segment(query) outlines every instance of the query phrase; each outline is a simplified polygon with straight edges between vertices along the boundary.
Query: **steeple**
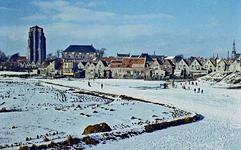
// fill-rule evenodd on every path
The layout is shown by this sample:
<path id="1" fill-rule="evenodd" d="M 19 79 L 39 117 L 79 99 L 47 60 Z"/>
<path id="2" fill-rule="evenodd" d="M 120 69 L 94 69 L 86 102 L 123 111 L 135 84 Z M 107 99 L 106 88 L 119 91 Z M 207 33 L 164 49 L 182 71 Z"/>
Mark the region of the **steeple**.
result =
<path id="1" fill-rule="evenodd" d="M 232 58 L 236 59 L 236 51 L 235 44 L 235 40 L 233 40 L 233 44 L 231 56 Z"/>

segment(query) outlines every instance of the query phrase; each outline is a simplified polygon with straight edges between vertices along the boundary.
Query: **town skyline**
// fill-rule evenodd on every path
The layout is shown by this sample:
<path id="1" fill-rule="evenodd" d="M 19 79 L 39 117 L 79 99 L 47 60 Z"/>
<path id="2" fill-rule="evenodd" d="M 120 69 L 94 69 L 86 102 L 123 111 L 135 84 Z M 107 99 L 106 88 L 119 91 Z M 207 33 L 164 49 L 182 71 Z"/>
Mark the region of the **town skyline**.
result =
<path id="1" fill-rule="evenodd" d="M 200 2 L 196 1 L 191 2 L 187 1 L 182 2 L 176 1 L 169 2 L 161 1 L 141 1 L 138 3 L 131 1 L 112 2 L 108 0 L 100 1 L 66 1 L 58 0 L 56 1 L 18 1 L 14 2 L 10 1 L 1 1 L 0 13 L 1 11 L 0 36 L 1 40 L 0 44 L 0 48 L 5 54 L 10 55 L 17 53 L 26 56 L 27 51 L 28 31 L 30 27 L 37 25 L 43 28 L 46 35 L 47 53 L 54 53 L 58 49 L 64 50 L 70 45 L 93 45 L 96 49 L 107 48 L 106 55 L 115 57 L 117 53 L 124 53 L 139 54 L 145 52 L 151 54 L 155 53 L 159 55 L 174 56 L 182 53 L 186 57 L 194 56 L 199 57 L 210 58 L 214 54 L 227 59 L 227 53 L 231 54 L 233 40 L 235 39 L 237 53 L 240 51 L 240 27 L 239 23 L 241 19 L 238 15 L 240 11 L 238 8 L 241 2 L 235 1 L 231 3 L 228 1 L 204 1 Z"/>

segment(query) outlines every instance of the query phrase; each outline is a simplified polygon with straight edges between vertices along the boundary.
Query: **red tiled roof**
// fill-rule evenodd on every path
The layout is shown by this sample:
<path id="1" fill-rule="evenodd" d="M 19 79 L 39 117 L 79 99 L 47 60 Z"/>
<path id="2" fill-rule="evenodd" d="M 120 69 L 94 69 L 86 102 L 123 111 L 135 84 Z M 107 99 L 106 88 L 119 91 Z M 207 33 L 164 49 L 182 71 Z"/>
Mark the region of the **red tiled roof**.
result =
<path id="1" fill-rule="evenodd" d="M 122 64 L 123 63 L 122 67 L 125 68 L 144 68 L 145 66 L 146 58 L 123 58 Z"/>
<path id="2" fill-rule="evenodd" d="M 122 60 L 112 60 L 110 66 L 111 68 L 115 68 L 122 67 Z"/>
<path id="3" fill-rule="evenodd" d="M 112 63 L 110 62 L 115 59 L 112 57 L 112 58 L 103 57 L 98 59 L 103 60 L 109 63 Z"/>
<path id="4" fill-rule="evenodd" d="M 24 56 L 19 56 L 18 60 L 25 61 L 26 61 L 26 57 Z"/>

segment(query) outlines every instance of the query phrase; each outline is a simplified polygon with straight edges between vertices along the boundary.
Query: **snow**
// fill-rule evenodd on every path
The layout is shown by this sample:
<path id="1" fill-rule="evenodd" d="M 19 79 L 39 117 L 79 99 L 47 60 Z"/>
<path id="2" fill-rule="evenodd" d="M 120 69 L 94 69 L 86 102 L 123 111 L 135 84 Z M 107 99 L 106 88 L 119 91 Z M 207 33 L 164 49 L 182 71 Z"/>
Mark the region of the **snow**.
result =
<path id="1" fill-rule="evenodd" d="M 0 108 L 4 107 L 9 108 L 14 106 L 18 109 L 25 110 L 21 112 L 16 112 L 0 113 L 1 122 L 0 127 L 0 145 L 11 144 L 14 142 L 26 142 L 25 137 L 32 137 L 34 142 L 41 142 L 41 140 L 36 139 L 36 135 L 43 135 L 59 131 L 59 135 L 50 135 L 49 138 L 56 138 L 60 135 L 61 139 L 69 135 L 73 135 L 78 137 L 82 136 L 83 129 L 88 125 L 102 122 L 106 122 L 117 131 L 125 132 L 125 130 L 134 129 L 138 131 L 142 131 L 143 125 L 136 124 L 141 120 L 130 118 L 133 116 L 137 118 L 141 118 L 144 123 L 147 120 L 154 121 L 156 114 L 159 118 L 167 118 L 171 119 L 170 114 L 162 113 L 172 111 L 172 109 L 149 103 L 134 101 L 119 101 L 118 96 L 114 102 L 107 106 L 105 100 L 94 101 L 87 101 L 83 104 L 73 99 L 77 97 L 72 91 L 67 91 L 66 90 L 73 86 L 77 91 L 96 91 L 120 95 L 125 95 L 143 99 L 153 102 L 168 104 L 189 112 L 195 112 L 202 115 L 203 119 L 193 123 L 171 127 L 150 133 L 145 133 L 128 138 L 115 141 L 110 140 L 103 144 L 98 144 L 95 146 L 86 146 L 87 149 L 184 149 L 239 149 L 241 145 L 240 141 L 241 137 L 241 107 L 240 103 L 241 89 L 233 89 L 219 88 L 215 85 L 210 85 L 211 82 L 202 80 L 196 81 L 197 85 L 186 82 L 179 83 L 175 82 L 176 88 L 172 88 L 169 84 L 169 89 L 161 89 L 159 85 L 165 83 L 161 81 L 126 80 L 114 79 L 99 79 L 95 80 L 79 79 L 42 79 L 1 78 L 0 82 L 11 81 L 23 83 L 27 83 L 28 89 L 32 89 L 32 93 L 26 91 L 26 85 L 11 86 L 11 84 L 3 86 L 6 89 L 1 89 L 2 93 L 6 93 L 11 88 L 10 98 L 0 99 L 0 105 L 4 100 L 6 103 L 0 106 Z M 61 102 L 62 98 L 55 95 L 60 91 L 65 91 L 67 101 Z M 204 93 L 200 93 L 194 92 L 194 88 L 199 89 L 203 89 Z M 82 107 L 89 106 L 85 109 L 80 110 L 76 108 L 79 103 Z M 183 90 L 182 85 L 191 90 Z M 23 96 L 18 96 L 18 94 L 26 94 Z M 90 81 L 91 87 L 87 86 Z M 86 114 L 92 115 L 88 118 Z M 56 107 L 62 110 L 55 110 Z M 92 113 L 96 110 L 99 113 Z M 14 95 L 18 99 L 13 99 Z M 222 73 L 216 76 L 222 76 Z M 103 89 L 100 88 L 103 83 Z M 98 108 L 96 104 L 101 105 Z M 116 111 L 109 111 L 111 109 Z M 11 127 L 16 126 L 16 128 Z"/>

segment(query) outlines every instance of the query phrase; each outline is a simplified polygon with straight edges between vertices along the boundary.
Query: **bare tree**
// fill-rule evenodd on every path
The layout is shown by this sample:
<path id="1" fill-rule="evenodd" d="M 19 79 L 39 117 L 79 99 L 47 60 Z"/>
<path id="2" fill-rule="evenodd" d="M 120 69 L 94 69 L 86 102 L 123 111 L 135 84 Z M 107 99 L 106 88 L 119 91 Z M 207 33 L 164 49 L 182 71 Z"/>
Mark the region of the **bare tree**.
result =
<path id="1" fill-rule="evenodd" d="M 8 58 L 5 54 L 5 53 L 0 50 L 0 62 L 3 62 L 8 60 Z"/>

